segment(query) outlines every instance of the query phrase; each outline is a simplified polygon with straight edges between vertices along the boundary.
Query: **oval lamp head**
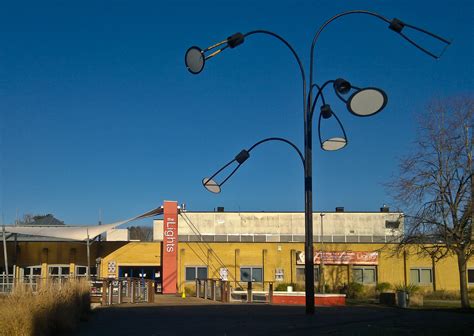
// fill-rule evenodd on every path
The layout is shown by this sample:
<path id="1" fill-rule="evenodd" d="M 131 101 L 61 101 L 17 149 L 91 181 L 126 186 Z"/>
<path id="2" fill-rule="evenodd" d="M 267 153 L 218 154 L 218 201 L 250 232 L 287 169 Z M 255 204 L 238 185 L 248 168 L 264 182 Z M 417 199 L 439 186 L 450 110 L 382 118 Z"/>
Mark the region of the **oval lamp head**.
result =
<path id="1" fill-rule="evenodd" d="M 388 101 L 387 95 L 381 89 L 369 87 L 361 89 L 352 94 L 347 101 L 347 107 L 350 112 L 355 115 L 361 117 L 365 117 L 374 115 L 381 111 L 386 105 Z"/>
<path id="2" fill-rule="evenodd" d="M 336 151 L 343 148 L 347 145 L 347 141 L 345 138 L 339 137 L 335 137 L 325 140 L 322 144 L 322 149 L 326 151 Z"/>
<path id="3" fill-rule="evenodd" d="M 194 46 L 189 48 L 186 52 L 185 57 L 185 63 L 188 70 L 190 72 L 193 74 L 198 74 L 203 70 L 205 63 L 205 58 L 202 49 L 198 47 Z"/>
<path id="4" fill-rule="evenodd" d="M 211 179 L 206 177 L 202 181 L 203 186 L 209 191 L 213 193 L 220 193 L 221 189 L 220 185 L 218 185 L 215 181 Z"/>

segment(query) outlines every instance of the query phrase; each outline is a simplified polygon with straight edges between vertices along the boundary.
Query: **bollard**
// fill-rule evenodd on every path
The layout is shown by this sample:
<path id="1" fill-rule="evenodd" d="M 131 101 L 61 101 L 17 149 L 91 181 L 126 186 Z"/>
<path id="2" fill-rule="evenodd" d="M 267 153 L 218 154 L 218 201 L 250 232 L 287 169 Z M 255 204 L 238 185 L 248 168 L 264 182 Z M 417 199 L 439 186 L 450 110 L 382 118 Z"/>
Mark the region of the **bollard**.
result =
<path id="1" fill-rule="evenodd" d="M 148 303 L 153 303 L 154 301 L 154 292 L 153 283 L 152 281 L 148 281 Z"/>
<path id="2" fill-rule="evenodd" d="M 248 303 L 252 303 L 253 299 L 252 301 L 252 283 L 250 280 L 247 285 L 247 301 Z"/>
<path id="3" fill-rule="evenodd" d="M 273 302 L 273 283 L 269 283 L 269 303 L 272 304 Z"/>
<path id="4" fill-rule="evenodd" d="M 102 283 L 102 296 L 101 303 L 102 305 L 106 305 L 107 303 L 107 289 L 108 283 L 107 285 L 107 280 L 103 280 Z"/>
<path id="5" fill-rule="evenodd" d="M 221 281 L 220 284 L 221 298 L 221 302 L 226 302 L 225 285 L 225 281 Z"/>
<path id="6" fill-rule="evenodd" d="M 135 300 L 134 299 L 135 294 L 134 291 L 134 281 L 131 281 L 130 284 L 130 303 L 134 303 Z"/>
<path id="7" fill-rule="evenodd" d="M 122 286 L 123 288 L 122 282 L 123 281 L 119 280 L 118 287 L 118 304 L 121 304 L 122 302 Z"/>
<path id="8" fill-rule="evenodd" d="M 204 299 L 207 299 L 208 297 L 208 282 L 206 278 L 204 281 Z"/>
<path id="9" fill-rule="evenodd" d="M 226 297 L 227 302 L 230 302 L 231 296 L 231 289 L 230 282 L 228 282 L 227 285 L 226 293 L 227 299 Z"/>
<path id="10" fill-rule="evenodd" d="M 198 279 L 196 279 L 196 297 L 199 298 L 200 298 L 200 280 Z"/>
<path id="11" fill-rule="evenodd" d="M 108 304 L 111 305 L 113 304 L 113 283 L 114 282 L 110 281 L 108 283 Z"/>
<path id="12" fill-rule="evenodd" d="M 213 301 L 216 301 L 216 280 L 212 280 L 211 285 L 212 283 L 211 292 L 211 296 Z"/>

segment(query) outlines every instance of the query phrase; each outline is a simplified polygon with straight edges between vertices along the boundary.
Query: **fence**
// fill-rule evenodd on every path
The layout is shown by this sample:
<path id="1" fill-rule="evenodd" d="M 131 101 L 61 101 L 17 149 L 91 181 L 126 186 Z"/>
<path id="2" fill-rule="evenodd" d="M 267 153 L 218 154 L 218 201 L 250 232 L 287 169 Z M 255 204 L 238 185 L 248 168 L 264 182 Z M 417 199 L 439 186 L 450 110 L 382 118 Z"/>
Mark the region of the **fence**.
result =
<path id="1" fill-rule="evenodd" d="M 154 281 L 141 278 L 106 278 L 104 279 L 92 277 L 90 280 L 90 288 L 91 302 L 107 305 L 126 303 L 131 303 L 154 302 L 154 297 L 155 291 Z M 7 294 L 11 292 L 16 286 L 20 285 L 28 287 L 34 292 L 38 291 L 41 287 L 52 283 L 59 284 L 60 287 L 67 282 L 79 278 L 61 277 L 51 277 L 43 278 L 36 276 L 30 276 L 15 278 L 12 276 L 0 275 L 0 293 Z"/>
<path id="2" fill-rule="evenodd" d="M 215 301 L 228 302 L 245 302 L 250 303 L 254 302 L 267 303 L 272 303 L 273 299 L 273 282 L 237 282 L 238 286 L 234 289 L 230 286 L 230 282 L 217 279 L 196 279 L 196 297 Z"/>

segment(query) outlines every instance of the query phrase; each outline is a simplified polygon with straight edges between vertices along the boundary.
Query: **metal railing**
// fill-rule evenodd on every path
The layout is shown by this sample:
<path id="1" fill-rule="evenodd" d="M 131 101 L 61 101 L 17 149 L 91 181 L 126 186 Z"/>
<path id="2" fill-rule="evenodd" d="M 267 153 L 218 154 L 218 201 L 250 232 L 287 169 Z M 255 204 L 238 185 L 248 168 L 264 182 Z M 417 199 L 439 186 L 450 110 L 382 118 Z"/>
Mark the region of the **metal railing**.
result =
<path id="1" fill-rule="evenodd" d="M 105 305 L 109 305 L 127 303 L 154 303 L 155 288 L 155 284 L 153 280 L 141 278 L 106 278 L 104 279 L 91 280 L 91 301 Z"/>
<path id="2" fill-rule="evenodd" d="M 226 302 L 269 303 L 273 303 L 273 282 L 236 282 L 236 289 L 230 286 L 231 281 L 223 281 L 219 279 L 196 279 L 196 297 L 216 301 Z"/>

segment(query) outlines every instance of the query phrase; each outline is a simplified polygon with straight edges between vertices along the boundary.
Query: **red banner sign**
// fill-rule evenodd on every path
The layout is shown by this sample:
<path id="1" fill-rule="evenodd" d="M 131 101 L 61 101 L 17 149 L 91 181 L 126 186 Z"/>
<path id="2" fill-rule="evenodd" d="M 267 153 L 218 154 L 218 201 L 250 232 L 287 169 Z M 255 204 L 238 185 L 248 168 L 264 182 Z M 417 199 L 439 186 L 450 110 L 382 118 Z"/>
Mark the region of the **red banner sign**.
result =
<path id="1" fill-rule="evenodd" d="M 348 264 L 371 265 L 378 265 L 378 252 L 362 252 L 358 251 L 354 252 L 346 252 L 323 252 L 323 258 L 324 264 Z M 305 256 L 304 252 L 298 251 L 296 254 L 296 263 L 300 265 L 305 263 Z M 321 252 L 319 251 L 314 253 L 314 264 L 321 264 Z"/>
<path id="2" fill-rule="evenodd" d="M 177 261 L 178 239 L 178 206 L 177 202 L 171 201 L 165 201 L 164 204 L 163 238 L 162 253 L 162 272 L 163 294 L 175 294 L 177 291 Z"/>

